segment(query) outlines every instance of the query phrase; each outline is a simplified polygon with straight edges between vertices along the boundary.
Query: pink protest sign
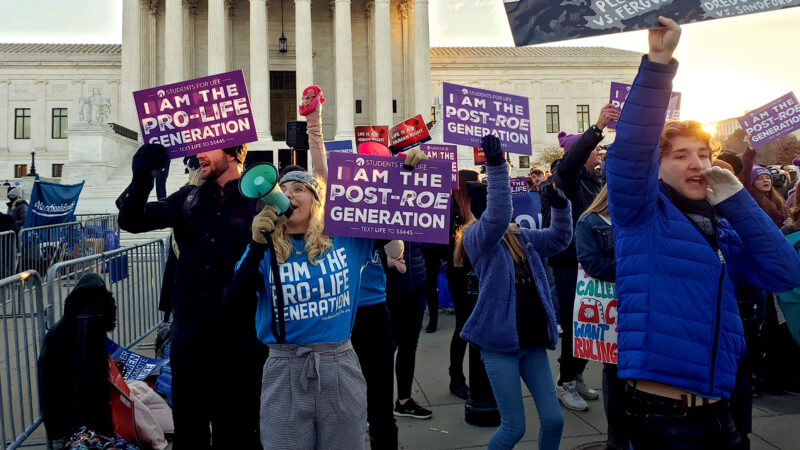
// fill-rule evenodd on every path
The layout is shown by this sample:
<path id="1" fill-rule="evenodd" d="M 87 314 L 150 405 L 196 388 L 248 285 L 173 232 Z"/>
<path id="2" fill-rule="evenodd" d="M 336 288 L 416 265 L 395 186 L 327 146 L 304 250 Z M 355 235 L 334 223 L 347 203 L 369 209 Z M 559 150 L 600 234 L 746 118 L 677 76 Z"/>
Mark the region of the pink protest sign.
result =
<path id="1" fill-rule="evenodd" d="M 437 160 L 444 160 L 452 162 L 452 190 L 458 190 L 458 174 L 457 151 L 457 146 L 453 145 L 439 144 L 421 144 L 420 148 L 429 158 Z"/>
<path id="2" fill-rule="evenodd" d="M 133 92 L 143 139 L 145 143 L 160 144 L 166 147 L 171 158 L 177 158 L 212 150 L 258 141 L 242 70 L 239 70 Z"/>
<path id="3" fill-rule="evenodd" d="M 746 114 L 738 119 L 744 133 L 751 135 L 751 142 L 755 149 L 767 144 L 800 128 L 800 106 L 794 93 L 791 92 L 761 107 Z"/>
<path id="4" fill-rule="evenodd" d="M 621 112 L 629 92 L 631 88 L 630 84 L 615 82 L 611 82 L 610 95 L 609 103 Z M 666 116 L 666 119 L 671 120 L 680 120 L 681 92 L 672 92 L 670 98 Z M 610 121 L 606 127 L 610 129 L 616 129 L 618 121 Z"/>
<path id="5" fill-rule="evenodd" d="M 430 159 L 421 161 L 412 172 L 402 168 L 403 158 L 374 156 L 339 152 L 330 154 L 325 209 L 325 235 L 364 237 L 379 239 L 402 239 L 411 241 L 446 244 L 449 240 L 451 162 Z"/>

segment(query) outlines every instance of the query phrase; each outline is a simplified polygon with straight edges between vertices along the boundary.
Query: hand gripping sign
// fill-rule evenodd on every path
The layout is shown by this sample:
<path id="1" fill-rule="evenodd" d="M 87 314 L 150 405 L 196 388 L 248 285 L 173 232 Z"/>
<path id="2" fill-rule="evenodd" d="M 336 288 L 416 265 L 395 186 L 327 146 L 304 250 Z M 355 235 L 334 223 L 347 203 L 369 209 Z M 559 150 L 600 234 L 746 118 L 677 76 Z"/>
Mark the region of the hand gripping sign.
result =
<path id="1" fill-rule="evenodd" d="M 449 242 L 449 231 L 451 184 L 451 162 L 428 159 L 420 162 L 412 172 L 402 168 L 403 158 L 385 157 L 337 152 L 330 155 L 325 210 L 325 234 L 329 235 L 374 238 L 379 239 L 400 239 L 412 241 L 445 244 Z"/>
<path id="2" fill-rule="evenodd" d="M 242 71 L 238 70 L 143 90 L 133 93 L 144 143 L 160 144 L 167 148 L 170 158 L 177 158 L 192 155 L 206 151 L 257 141 L 257 135 L 255 127 Z"/>

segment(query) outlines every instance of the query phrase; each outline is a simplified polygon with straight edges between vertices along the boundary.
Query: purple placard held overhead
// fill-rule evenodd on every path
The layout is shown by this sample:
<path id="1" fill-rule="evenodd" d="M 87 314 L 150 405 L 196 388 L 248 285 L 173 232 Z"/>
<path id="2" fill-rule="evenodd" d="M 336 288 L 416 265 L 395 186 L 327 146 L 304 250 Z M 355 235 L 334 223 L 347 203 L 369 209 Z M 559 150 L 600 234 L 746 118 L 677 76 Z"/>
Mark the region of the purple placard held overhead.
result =
<path id="1" fill-rule="evenodd" d="M 444 82 L 443 86 L 444 100 L 444 142 L 475 147 L 481 147 L 481 139 L 484 135 L 493 134 L 500 138 L 503 152 L 532 155 L 530 127 L 529 99 L 525 97 L 458 85 Z"/>
<path id="2" fill-rule="evenodd" d="M 800 129 L 800 106 L 794 93 L 791 92 L 761 107 L 746 114 L 738 120 L 745 133 L 751 135 L 751 142 L 754 148 L 758 148 L 794 131 Z"/>
<path id="3" fill-rule="evenodd" d="M 325 210 L 325 234 L 329 235 L 386 239 L 402 239 L 411 241 L 446 244 L 449 240 L 451 162 L 430 159 L 420 162 L 413 171 L 402 169 L 402 158 L 394 158 L 337 152 L 330 155 Z"/>
<path id="4" fill-rule="evenodd" d="M 453 145 L 439 144 L 421 144 L 420 149 L 430 158 L 436 160 L 444 160 L 452 162 L 452 190 L 458 190 L 458 174 L 457 151 L 457 146 Z"/>
<path id="5" fill-rule="evenodd" d="M 177 158 L 192 155 L 206 151 L 257 141 L 257 136 L 242 70 L 238 70 L 143 90 L 133 93 L 144 143 L 161 144 L 167 148 L 170 158 Z"/>
<path id="6" fill-rule="evenodd" d="M 621 112 L 631 88 L 630 84 L 615 82 L 611 82 L 610 95 L 609 103 Z M 672 92 L 670 98 L 666 115 L 666 119 L 671 120 L 679 120 L 680 116 L 681 92 Z M 610 129 L 616 129 L 617 121 L 610 121 L 606 127 Z"/>
<path id="7" fill-rule="evenodd" d="M 523 193 L 527 191 L 527 181 L 526 177 L 516 177 L 514 178 L 510 178 L 510 183 L 513 196 L 513 194 Z"/>

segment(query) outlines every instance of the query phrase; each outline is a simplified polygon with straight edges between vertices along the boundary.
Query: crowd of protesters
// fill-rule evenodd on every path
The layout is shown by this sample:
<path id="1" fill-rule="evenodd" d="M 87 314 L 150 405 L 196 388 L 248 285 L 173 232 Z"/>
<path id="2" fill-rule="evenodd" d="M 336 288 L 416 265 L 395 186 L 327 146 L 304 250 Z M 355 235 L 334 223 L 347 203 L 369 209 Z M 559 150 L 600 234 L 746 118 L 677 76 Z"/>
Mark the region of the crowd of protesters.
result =
<path id="1" fill-rule="evenodd" d="M 682 30 L 672 19 L 660 18 L 661 28 L 649 31 L 649 52 L 643 58 L 622 114 L 610 105 L 602 108 L 596 123 L 581 134 L 558 133 L 564 156 L 547 168 L 530 169 L 527 196 L 543 218 L 535 230 L 514 223 L 508 170 L 500 140 L 484 136 L 485 179 L 474 169 L 461 169 L 451 202 L 449 246 L 324 235 L 327 167 L 321 124 L 322 92 L 316 85 L 304 90 L 301 110 L 306 117 L 314 173 L 295 166 L 282 170 L 278 184 L 291 205 L 291 215 L 244 196 L 238 187 L 246 145 L 205 152 L 185 163 L 195 179 L 173 194 L 158 192 L 158 201 L 147 200 L 169 163 L 164 147 L 145 144 L 134 154 L 132 182 L 118 200 L 120 227 L 133 233 L 171 227 L 175 244 L 164 295 L 173 318 L 170 326 L 174 449 L 245 448 L 362 448 L 367 432 L 373 449 L 398 449 L 397 417 L 428 419 L 434 414 L 412 398 L 416 353 L 426 308 L 429 312 L 428 333 L 438 329 L 438 274 L 443 270 L 453 302 L 456 322 L 449 349 L 449 392 L 466 400 L 471 395 L 463 367 L 467 345 L 478 348 L 500 415 L 500 425 L 487 446 L 491 449 L 514 448 L 526 431 L 521 379 L 531 392 L 539 416 L 539 448 L 558 449 L 564 424 L 562 408 L 584 412 L 601 395 L 582 376 L 588 361 L 573 356 L 573 314 L 579 263 L 588 276 L 615 285 L 618 307 L 618 360 L 602 366 L 602 403 L 608 425 L 607 446 L 614 449 L 749 448 L 753 395 L 796 389 L 800 351 L 783 313 L 782 304 L 800 285 L 800 210 L 796 194 L 797 170 L 792 166 L 781 173 L 753 164 L 758 152 L 749 145 L 742 155 L 718 150 L 697 121 L 664 121 L 677 63 L 672 57 Z M 58 414 L 54 396 L 42 400 L 48 434 L 64 439 L 81 424 L 109 434 L 112 427 L 105 416 L 70 421 Z M 307 301 L 326 303 L 323 292 L 333 292 L 351 300 L 333 315 L 317 314 L 286 321 L 283 308 L 303 291 Z M 208 360 L 224 364 L 237 377 L 224 391 L 207 388 Z M 601 160 L 605 128 L 617 120 L 615 141 Z M 10 212 L 19 215 L 25 206 L 17 192 L 8 192 Z M 554 380 L 546 352 L 555 350 L 561 337 L 557 376 Z M 468 277 L 478 279 L 477 301 L 467 305 Z M 425 156 L 416 148 L 404 155 L 411 170 Z M 102 361 L 92 376 L 105 376 Z"/>

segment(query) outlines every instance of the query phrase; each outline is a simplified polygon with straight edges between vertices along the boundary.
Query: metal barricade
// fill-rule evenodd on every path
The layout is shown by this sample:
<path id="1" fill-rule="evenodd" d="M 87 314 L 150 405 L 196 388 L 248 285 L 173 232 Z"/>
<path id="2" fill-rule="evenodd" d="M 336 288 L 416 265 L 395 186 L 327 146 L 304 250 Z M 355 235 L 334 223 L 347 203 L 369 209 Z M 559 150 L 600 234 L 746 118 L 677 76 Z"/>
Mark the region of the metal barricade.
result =
<path id="1" fill-rule="evenodd" d="M 0 232 L 0 279 L 6 278 L 16 273 L 17 247 L 17 234 L 13 231 L 8 231 L 4 232 Z"/>
<path id="2" fill-rule="evenodd" d="M 27 228 L 20 230 L 18 243 L 19 255 L 17 270 L 35 270 L 40 273 L 46 273 L 49 267 L 57 262 L 74 259 L 82 256 L 83 248 L 83 230 L 81 224 L 76 222 Z"/>
<path id="3" fill-rule="evenodd" d="M 2 313 L 0 317 L 0 350 L 3 358 L 0 362 L 0 401 L 3 409 L 0 418 L 0 449 L 15 449 L 36 429 L 41 422 L 38 393 L 37 376 L 37 366 L 38 354 L 45 335 L 45 310 L 43 301 L 42 280 L 36 271 L 27 271 L 6 278 L 0 281 L 0 301 L 2 301 Z"/>
<path id="4" fill-rule="evenodd" d="M 123 248 L 58 263 L 50 267 L 46 277 L 48 322 L 51 327 L 62 315 L 64 300 L 83 274 L 94 272 L 101 276 L 117 301 L 117 327 L 111 334 L 111 338 L 121 346 L 128 347 L 134 345 L 151 333 L 161 321 L 158 306 L 163 273 L 165 255 L 164 240 L 156 239 L 142 244 Z"/>
<path id="5" fill-rule="evenodd" d="M 117 219 L 119 214 L 111 215 L 96 215 L 82 219 L 83 231 L 83 256 L 99 253 L 116 249 L 120 247 L 120 231 Z"/>
<path id="6" fill-rule="evenodd" d="M 94 226 L 103 229 L 107 229 L 115 231 L 118 236 L 120 233 L 120 228 L 118 224 L 118 213 L 110 214 L 103 213 L 105 214 L 76 214 L 75 217 L 76 221 L 81 222 L 84 226 L 86 228 Z"/>

